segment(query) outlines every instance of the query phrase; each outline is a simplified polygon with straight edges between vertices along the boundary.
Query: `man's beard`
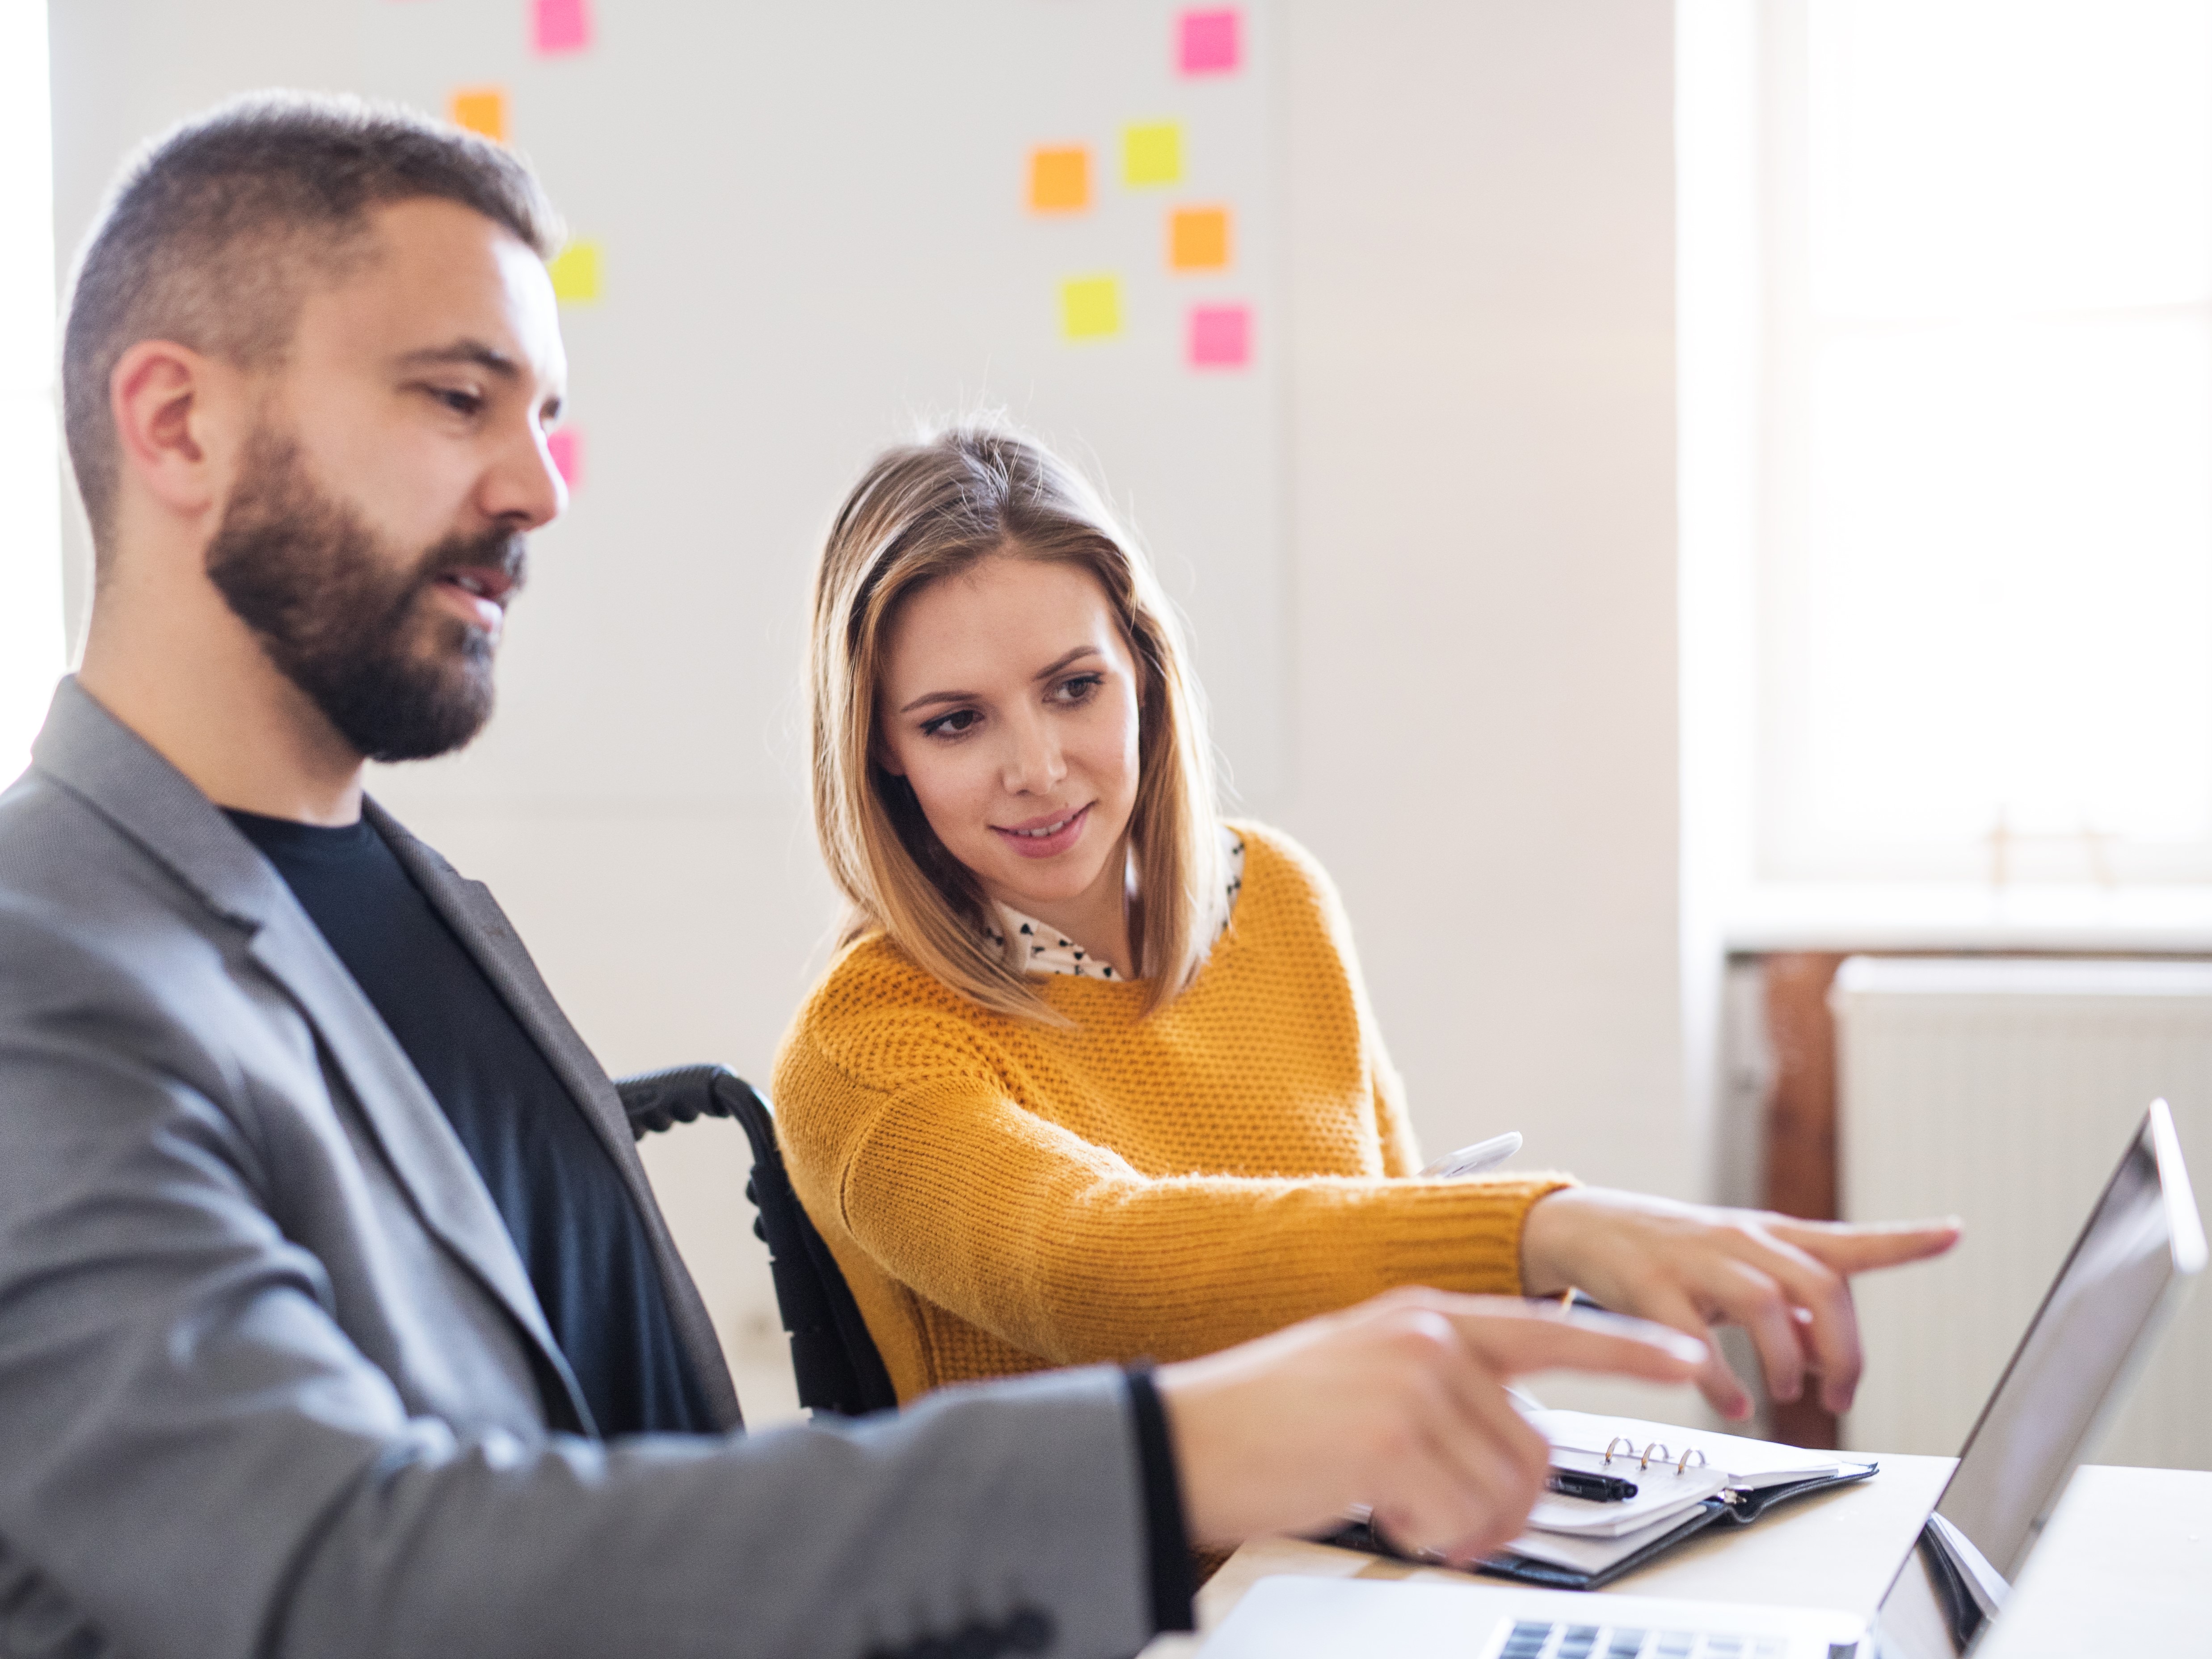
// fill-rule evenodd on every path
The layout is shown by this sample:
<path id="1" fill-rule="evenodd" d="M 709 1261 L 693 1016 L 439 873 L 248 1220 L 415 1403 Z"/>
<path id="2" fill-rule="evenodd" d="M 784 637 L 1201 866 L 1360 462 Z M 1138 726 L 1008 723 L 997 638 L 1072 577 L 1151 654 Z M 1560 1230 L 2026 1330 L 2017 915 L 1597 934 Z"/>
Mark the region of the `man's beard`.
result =
<path id="1" fill-rule="evenodd" d="M 307 476 L 295 444 L 264 428 L 249 444 L 240 483 L 205 556 L 208 574 L 235 614 L 254 630 L 271 662 L 307 696 L 354 750 L 369 759 L 392 762 L 432 757 L 465 746 L 482 728 L 494 708 L 493 640 L 485 631 L 423 603 L 440 577 L 466 569 L 504 571 L 518 592 L 525 576 L 525 538 L 506 528 L 440 541 L 407 568 L 398 568 L 356 511 L 321 492 Z"/>

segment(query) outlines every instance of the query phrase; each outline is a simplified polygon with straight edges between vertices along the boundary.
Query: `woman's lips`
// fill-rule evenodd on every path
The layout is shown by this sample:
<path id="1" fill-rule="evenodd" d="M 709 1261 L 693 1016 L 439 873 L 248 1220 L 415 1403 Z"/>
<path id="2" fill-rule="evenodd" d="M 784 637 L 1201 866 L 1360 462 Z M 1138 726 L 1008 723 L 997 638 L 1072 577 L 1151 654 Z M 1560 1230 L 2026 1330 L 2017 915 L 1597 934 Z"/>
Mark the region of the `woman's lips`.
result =
<path id="1" fill-rule="evenodd" d="M 1058 817 L 1048 816 L 1030 821 L 1027 825 L 1012 829 L 992 825 L 995 834 L 1020 856 L 1034 859 L 1053 857 L 1070 848 L 1081 836 L 1091 807 L 1088 805 Z"/>

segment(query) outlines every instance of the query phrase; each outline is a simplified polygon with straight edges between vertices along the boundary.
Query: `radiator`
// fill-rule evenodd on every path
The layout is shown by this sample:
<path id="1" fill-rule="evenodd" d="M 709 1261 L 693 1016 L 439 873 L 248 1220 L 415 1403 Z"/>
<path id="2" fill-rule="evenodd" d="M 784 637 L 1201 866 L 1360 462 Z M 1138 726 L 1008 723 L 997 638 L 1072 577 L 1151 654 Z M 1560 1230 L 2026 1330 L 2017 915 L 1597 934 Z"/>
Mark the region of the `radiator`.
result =
<path id="1" fill-rule="evenodd" d="M 2167 1098 L 2199 1192 L 2212 1191 L 2212 964 L 2134 961 L 1851 957 L 1840 969 L 1830 1000 L 1838 1021 L 1839 1179 L 1842 1214 L 1855 1221 L 1960 1214 L 1966 1235 L 1947 1259 L 1856 1281 L 1869 1370 L 1843 1429 L 1846 1446 L 1873 1450 L 1953 1455 L 1959 1448 L 2150 1099 Z M 2187 1302 L 2091 1458 L 2106 1462 L 2212 1469 L 2212 1291 Z"/>

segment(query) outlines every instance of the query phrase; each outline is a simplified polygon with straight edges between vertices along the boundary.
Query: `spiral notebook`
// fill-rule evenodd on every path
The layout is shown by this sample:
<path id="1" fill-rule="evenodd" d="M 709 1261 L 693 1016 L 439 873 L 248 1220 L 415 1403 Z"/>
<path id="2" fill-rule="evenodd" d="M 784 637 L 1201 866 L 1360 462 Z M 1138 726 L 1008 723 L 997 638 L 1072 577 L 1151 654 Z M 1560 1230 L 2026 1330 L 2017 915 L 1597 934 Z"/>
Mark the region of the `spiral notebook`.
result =
<path id="1" fill-rule="evenodd" d="M 1480 1565 L 1482 1572 L 1553 1589 L 1598 1589 L 1711 1525 L 1749 1525 L 1778 1503 L 1875 1474 L 1877 1464 L 1787 1445 L 1653 1422 L 1566 1411 L 1538 1410 L 1526 1415 L 1552 1444 L 1553 1468 L 1614 1477 L 1634 1485 L 1636 1495 L 1623 1501 L 1598 1502 L 1548 1493 L 1538 1503 L 1522 1536 Z M 1399 1555 L 1364 1518 L 1323 1541 L 1383 1554 Z"/>

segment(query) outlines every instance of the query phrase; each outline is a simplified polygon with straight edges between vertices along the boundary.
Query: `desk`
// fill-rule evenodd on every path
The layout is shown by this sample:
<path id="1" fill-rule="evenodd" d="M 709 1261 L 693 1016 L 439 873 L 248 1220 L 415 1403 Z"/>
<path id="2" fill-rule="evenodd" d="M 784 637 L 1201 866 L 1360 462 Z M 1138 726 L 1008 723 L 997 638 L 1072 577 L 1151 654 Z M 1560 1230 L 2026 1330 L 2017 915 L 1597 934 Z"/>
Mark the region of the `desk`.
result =
<path id="1" fill-rule="evenodd" d="M 2202 1651 L 2212 1645 L 2212 1473 L 2088 1466 L 2077 1474 L 1996 1631 L 1975 1659 L 2078 1659 L 2081 1655 Z M 1950 1458 L 1889 1455 L 1873 1480 L 1810 1497 L 1741 1530 L 1714 1528 L 1603 1591 L 1787 1606 L 1821 1606 L 1872 1611 L 1953 1466 Z M 1198 1601 L 1201 1632 L 1216 1626 L 1254 1582 L 1273 1574 L 1468 1581 L 1466 1576 L 1296 1540 L 1275 1540 L 1245 1545 L 1203 1589 Z M 1199 1638 L 1160 1637 L 1145 1650 L 1143 1659 L 1185 1659 L 1200 1650 Z"/>

